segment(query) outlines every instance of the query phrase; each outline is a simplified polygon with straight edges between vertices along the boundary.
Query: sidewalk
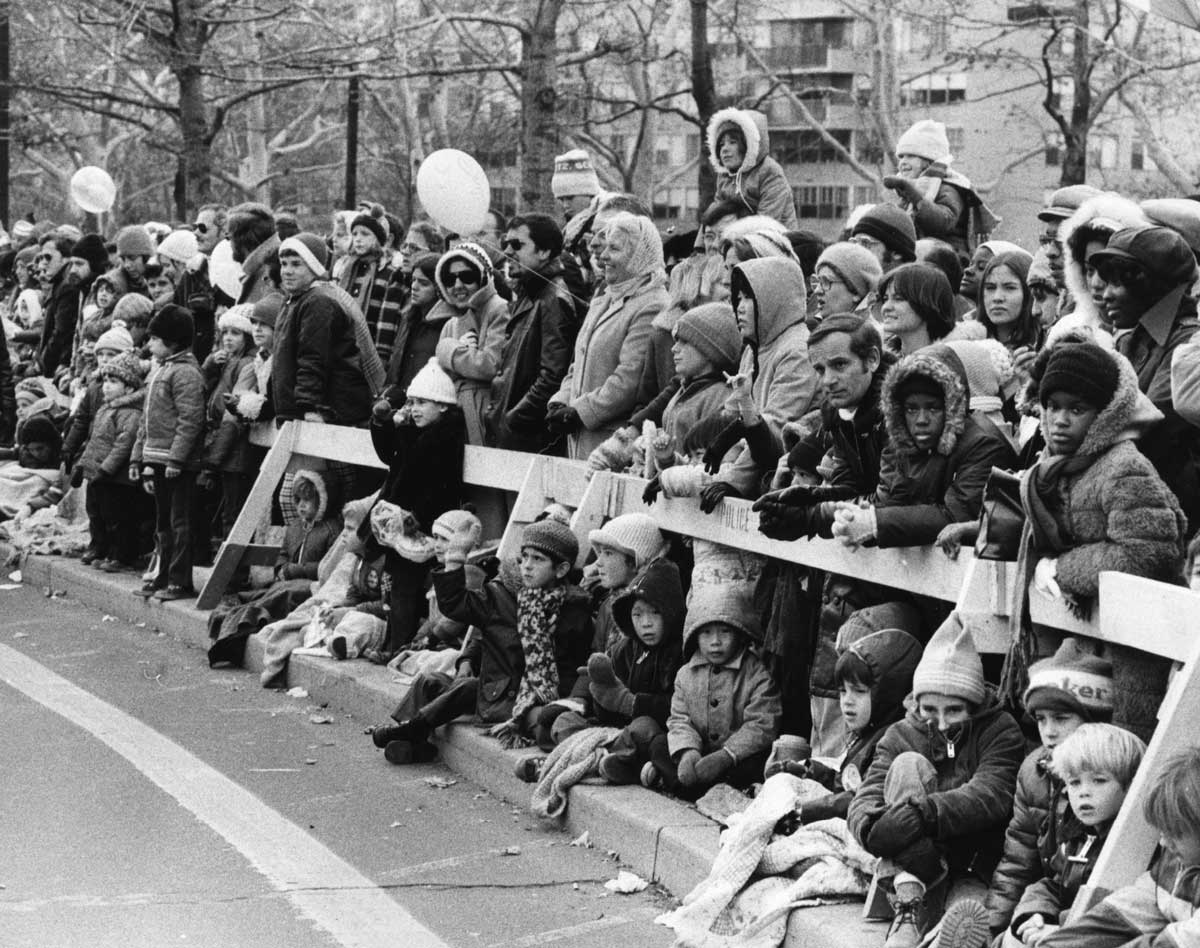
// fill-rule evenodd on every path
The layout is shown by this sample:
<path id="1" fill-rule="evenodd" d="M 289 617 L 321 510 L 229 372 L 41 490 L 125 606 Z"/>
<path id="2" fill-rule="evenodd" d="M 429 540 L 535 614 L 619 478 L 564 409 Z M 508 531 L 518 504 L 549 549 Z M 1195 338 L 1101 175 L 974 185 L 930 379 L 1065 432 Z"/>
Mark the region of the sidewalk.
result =
<path id="1" fill-rule="evenodd" d="M 639 787 L 579 786 L 572 789 L 562 829 L 575 836 L 587 830 L 596 848 L 617 853 L 622 863 L 681 898 L 706 877 L 718 850 L 719 826 L 689 806 Z M 134 622 L 143 622 L 198 648 L 209 648 L 205 614 L 195 610 L 193 600 L 165 604 L 131 595 L 140 582 L 133 574 L 107 574 L 83 565 L 76 559 L 28 556 L 20 562 L 24 583 L 62 592 L 84 604 Z M 288 685 L 304 687 L 313 699 L 368 724 L 387 721 L 397 700 L 389 669 L 362 661 L 339 661 L 295 655 L 289 664 Z M 443 729 L 438 740 L 442 760 L 451 769 L 513 805 L 528 807 L 532 785 L 519 781 L 513 774 L 514 762 L 529 751 L 505 751 L 470 724 L 453 724 Z M 786 945 L 858 948 L 883 943 L 884 926 L 862 921 L 860 902 L 794 911 L 791 916 Z M 262 668 L 262 645 L 252 636 L 244 660 L 248 677 Z"/>

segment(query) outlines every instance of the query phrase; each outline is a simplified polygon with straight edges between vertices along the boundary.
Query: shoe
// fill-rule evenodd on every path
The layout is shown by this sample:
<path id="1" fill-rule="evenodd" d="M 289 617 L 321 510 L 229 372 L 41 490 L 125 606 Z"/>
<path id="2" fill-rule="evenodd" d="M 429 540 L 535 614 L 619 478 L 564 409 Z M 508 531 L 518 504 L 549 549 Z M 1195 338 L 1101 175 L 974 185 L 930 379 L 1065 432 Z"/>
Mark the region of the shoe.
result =
<path id="1" fill-rule="evenodd" d="M 917 877 L 909 873 L 903 872 L 894 877 L 894 893 L 888 897 L 895 914 L 884 943 L 884 948 L 918 948 L 922 941 L 927 925 L 925 906 L 926 887 Z"/>
<path id="2" fill-rule="evenodd" d="M 84 565 L 91 565 L 94 561 L 100 557 L 99 551 L 89 547 L 82 554 L 79 561 Z"/>
<path id="3" fill-rule="evenodd" d="M 150 580 L 143 583 L 141 587 L 132 591 L 133 595 L 148 599 L 156 596 L 159 592 L 163 591 L 163 587 L 159 586 L 155 581 Z"/>
<path id="4" fill-rule="evenodd" d="M 941 920 L 939 933 L 931 948 L 986 948 L 989 941 L 989 914 L 984 904 L 977 899 L 963 899 L 952 904 L 947 908 Z"/>
<path id="5" fill-rule="evenodd" d="M 109 562 L 109 558 L 99 553 L 88 565 L 97 570 L 103 570 L 106 563 Z"/>
<path id="6" fill-rule="evenodd" d="M 627 756 L 604 751 L 601 756 L 597 765 L 600 776 L 610 784 L 619 785 L 630 785 L 639 782 L 641 768 L 637 764 L 635 759 L 631 759 Z"/>
<path id="7" fill-rule="evenodd" d="M 406 734 L 403 725 L 379 725 L 371 728 L 369 732 L 376 748 L 383 749 L 390 743 L 397 740 L 405 739 Z"/>
<path id="8" fill-rule="evenodd" d="M 664 781 L 661 773 L 652 761 L 647 761 L 643 766 L 639 775 L 641 785 L 649 789 L 657 789 L 662 787 Z"/>
<path id="9" fill-rule="evenodd" d="M 119 573 L 125 568 L 118 560 L 112 558 L 101 561 L 96 561 L 93 566 L 107 573 Z"/>
<path id="10" fill-rule="evenodd" d="M 391 763 L 397 765 L 415 764 L 432 762 L 437 756 L 437 749 L 432 743 L 425 741 L 394 740 L 386 745 L 384 749 L 384 756 Z"/>
<path id="11" fill-rule="evenodd" d="M 527 756 L 518 760 L 514 768 L 514 773 L 517 778 L 527 783 L 536 783 L 540 778 L 542 768 L 546 760 L 546 756 Z"/>
<path id="12" fill-rule="evenodd" d="M 192 598 L 196 598 L 197 594 L 195 589 L 191 587 L 187 587 L 175 584 L 169 584 L 166 588 L 161 589 L 154 593 L 154 598 L 159 601 L 166 602 Z"/>
<path id="13" fill-rule="evenodd" d="M 347 648 L 345 636 L 337 636 L 329 641 L 329 649 L 333 656 L 339 660 L 345 660 L 347 657 Z"/>

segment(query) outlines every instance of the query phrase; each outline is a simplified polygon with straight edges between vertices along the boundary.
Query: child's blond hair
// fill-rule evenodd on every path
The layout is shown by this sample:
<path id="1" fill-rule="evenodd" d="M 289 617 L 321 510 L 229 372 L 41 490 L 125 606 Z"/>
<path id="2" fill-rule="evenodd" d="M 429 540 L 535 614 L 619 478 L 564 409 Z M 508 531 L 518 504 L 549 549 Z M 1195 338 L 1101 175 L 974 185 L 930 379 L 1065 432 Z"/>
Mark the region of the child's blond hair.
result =
<path id="1" fill-rule="evenodd" d="M 1177 753 L 1169 759 L 1148 790 L 1144 804 L 1144 814 L 1148 822 L 1161 833 L 1168 836 L 1178 836 L 1189 832 L 1200 837 L 1200 747 L 1193 747 Z"/>
<path id="2" fill-rule="evenodd" d="M 1110 773 L 1124 788 L 1128 788 L 1143 758 L 1146 746 L 1137 736 L 1118 726 L 1105 723 L 1083 723 L 1053 750 L 1052 770 L 1062 781 L 1083 773 Z"/>

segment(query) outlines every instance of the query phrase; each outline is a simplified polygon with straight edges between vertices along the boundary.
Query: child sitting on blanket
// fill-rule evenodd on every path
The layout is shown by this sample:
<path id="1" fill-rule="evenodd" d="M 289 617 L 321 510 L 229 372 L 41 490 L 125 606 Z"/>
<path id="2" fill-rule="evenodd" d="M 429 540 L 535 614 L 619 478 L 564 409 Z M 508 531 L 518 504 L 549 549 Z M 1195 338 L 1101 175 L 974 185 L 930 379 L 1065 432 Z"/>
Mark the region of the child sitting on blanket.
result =
<path id="1" fill-rule="evenodd" d="M 997 948 L 1015 948 L 1019 945 L 1037 946 L 1061 926 L 1081 887 L 1089 878 L 1146 749 L 1142 741 L 1131 733 L 1112 724 L 1082 724 L 1054 750 L 1052 768 L 1065 787 L 1066 807 L 1055 807 L 1042 826 L 1038 838 L 1036 870 L 1039 878 L 1025 890 L 1003 935 L 991 943 Z M 943 929 L 957 928 L 949 914 L 975 913 L 974 907 L 961 903 L 948 911 Z M 985 933 L 972 941 L 960 937 L 953 948 L 986 948 L 988 941 Z"/>
<path id="2" fill-rule="evenodd" d="M 911 690 L 914 673 L 923 649 L 916 636 L 920 630 L 920 619 L 913 607 L 900 603 L 889 603 L 853 612 L 839 632 L 839 655 L 833 675 L 840 694 L 840 707 L 846 728 L 846 747 L 836 770 L 814 759 L 799 761 L 768 761 L 764 777 L 784 772 L 818 781 L 830 792 L 827 796 L 806 801 L 787 825 L 793 827 L 836 817 L 845 818 L 851 802 L 871 764 L 877 745 L 888 728 L 907 713 L 903 702 Z"/>
<path id="3" fill-rule="evenodd" d="M 664 784 L 677 779 L 681 795 L 696 799 L 719 781 L 743 789 L 760 778 L 770 747 L 778 732 L 781 709 L 777 688 L 752 646 L 759 638 L 757 621 L 749 598 L 737 587 L 708 587 L 690 603 L 684 633 L 684 665 L 677 674 L 667 726 L 668 747 L 675 773 L 661 773 Z"/>

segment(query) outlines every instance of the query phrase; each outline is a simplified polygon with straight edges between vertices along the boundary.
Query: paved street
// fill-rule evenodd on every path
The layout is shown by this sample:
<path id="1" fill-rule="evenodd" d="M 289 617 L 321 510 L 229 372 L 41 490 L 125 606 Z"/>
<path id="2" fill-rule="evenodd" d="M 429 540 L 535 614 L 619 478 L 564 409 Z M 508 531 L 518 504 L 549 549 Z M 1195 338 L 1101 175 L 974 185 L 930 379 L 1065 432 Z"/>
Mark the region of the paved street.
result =
<path id="1" fill-rule="evenodd" d="M 209 670 L 202 651 L 63 599 L 47 599 L 35 588 L 0 592 L 0 945 L 4 948 L 136 948 L 174 944 L 237 948 L 332 946 L 576 946 L 669 946 L 672 933 L 651 921 L 669 903 L 654 889 L 634 896 L 612 896 L 602 886 L 619 868 L 605 853 L 568 846 L 569 838 L 437 766 L 391 768 L 362 734 L 364 723 L 283 694 L 263 691 L 250 673 Z"/>

